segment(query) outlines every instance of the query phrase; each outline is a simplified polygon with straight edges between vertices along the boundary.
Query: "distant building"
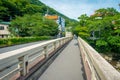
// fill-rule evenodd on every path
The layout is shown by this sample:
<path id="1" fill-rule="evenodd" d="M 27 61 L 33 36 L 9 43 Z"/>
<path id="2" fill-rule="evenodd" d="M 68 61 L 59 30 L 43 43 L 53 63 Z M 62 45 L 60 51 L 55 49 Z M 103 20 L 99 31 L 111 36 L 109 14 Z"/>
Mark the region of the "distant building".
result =
<path id="1" fill-rule="evenodd" d="M 64 32 L 65 30 L 65 19 L 59 16 L 58 21 L 58 23 L 61 27 L 61 31 Z"/>
<path id="2" fill-rule="evenodd" d="M 65 19 L 60 16 L 56 15 L 47 15 L 47 14 L 44 16 L 48 19 L 55 20 L 56 22 L 59 26 L 58 25 L 59 32 L 58 37 L 63 37 L 63 34 L 61 33 L 65 32 Z"/>
<path id="3" fill-rule="evenodd" d="M 65 36 L 68 37 L 73 37 L 72 32 L 66 32 Z"/>
<path id="4" fill-rule="evenodd" d="M 48 19 L 54 20 L 58 20 L 58 16 L 56 15 L 46 15 L 44 16 Z"/>
<path id="5" fill-rule="evenodd" d="M 9 37 L 10 33 L 8 29 L 10 23 L 8 22 L 0 22 L 0 38 L 5 38 Z"/>

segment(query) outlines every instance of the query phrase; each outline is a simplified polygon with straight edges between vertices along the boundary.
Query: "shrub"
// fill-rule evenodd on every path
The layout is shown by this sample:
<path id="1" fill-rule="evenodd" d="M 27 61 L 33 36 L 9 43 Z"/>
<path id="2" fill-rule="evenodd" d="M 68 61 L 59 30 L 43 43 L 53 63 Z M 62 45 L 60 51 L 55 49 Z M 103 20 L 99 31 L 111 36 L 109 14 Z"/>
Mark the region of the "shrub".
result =
<path id="1" fill-rule="evenodd" d="M 44 40 L 48 40 L 52 38 L 49 36 L 42 36 L 40 37 L 22 37 L 10 38 L 0 39 L 0 47 L 9 46 L 13 45 L 26 43 L 38 41 Z"/>

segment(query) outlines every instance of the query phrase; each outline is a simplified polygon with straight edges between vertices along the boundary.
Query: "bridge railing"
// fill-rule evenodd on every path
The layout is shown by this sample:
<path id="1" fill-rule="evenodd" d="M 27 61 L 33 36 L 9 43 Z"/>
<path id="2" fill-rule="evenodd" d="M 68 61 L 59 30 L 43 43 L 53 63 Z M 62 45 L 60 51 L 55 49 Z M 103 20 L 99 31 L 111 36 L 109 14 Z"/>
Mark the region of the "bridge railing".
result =
<path id="1" fill-rule="evenodd" d="M 82 39 L 79 37 L 78 40 L 79 45 L 82 58 L 83 62 L 86 75 L 87 79 L 88 80 L 120 80 L 120 73 L 113 67 L 95 50 L 87 43 Z"/>
<path id="2" fill-rule="evenodd" d="M 26 47 L 11 51 L 3 53 L 0 54 L 0 80 L 16 80 L 18 77 L 23 76 L 27 76 L 25 75 L 29 74 L 30 70 L 32 70 L 32 69 L 35 65 L 43 60 L 47 59 L 52 53 L 54 51 L 58 49 L 63 45 L 72 39 L 69 37 L 64 37 L 66 38 L 61 38 L 57 39 L 44 42 L 43 43 L 37 44 L 30 46 Z"/>

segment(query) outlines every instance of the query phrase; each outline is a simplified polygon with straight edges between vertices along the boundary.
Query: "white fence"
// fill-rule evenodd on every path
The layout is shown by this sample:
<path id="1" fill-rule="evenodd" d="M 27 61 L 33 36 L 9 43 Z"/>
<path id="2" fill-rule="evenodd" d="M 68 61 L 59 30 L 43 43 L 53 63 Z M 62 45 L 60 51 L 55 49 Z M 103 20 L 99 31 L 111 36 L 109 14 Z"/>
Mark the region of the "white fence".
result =
<path id="1" fill-rule="evenodd" d="M 82 39 L 79 37 L 78 39 L 80 50 L 82 57 L 83 62 L 86 75 L 87 79 L 88 80 L 120 80 L 120 73 L 113 67 L 96 51 L 88 44 Z"/>
<path id="2" fill-rule="evenodd" d="M 61 38 L 57 39 L 44 42 L 43 43 L 37 44 L 30 46 L 26 47 L 11 51 L 3 53 L 0 54 L 0 80 L 14 80 L 21 76 L 24 76 L 28 74 L 31 68 L 41 61 L 49 57 L 50 54 L 54 51 L 58 49 L 58 48 L 66 43 L 72 39 L 69 37 L 64 37 L 66 38 Z"/>

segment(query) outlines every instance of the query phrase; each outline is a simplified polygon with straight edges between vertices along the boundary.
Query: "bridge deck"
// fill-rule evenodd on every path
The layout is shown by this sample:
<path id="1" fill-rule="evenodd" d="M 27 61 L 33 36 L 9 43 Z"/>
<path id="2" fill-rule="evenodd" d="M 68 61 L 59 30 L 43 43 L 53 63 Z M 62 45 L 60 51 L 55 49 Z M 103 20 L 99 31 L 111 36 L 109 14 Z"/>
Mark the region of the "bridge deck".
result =
<path id="1" fill-rule="evenodd" d="M 84 75 L 83 65 L 82 65 L 81 61 L 80 52 L 78 47 L 77 42 L 76 40 L 72 40 L 67 46 L 60 54 L 55 60 L 48 68 L 41 76 L 39 79 L 40 80 L 85 80 Z"/>

